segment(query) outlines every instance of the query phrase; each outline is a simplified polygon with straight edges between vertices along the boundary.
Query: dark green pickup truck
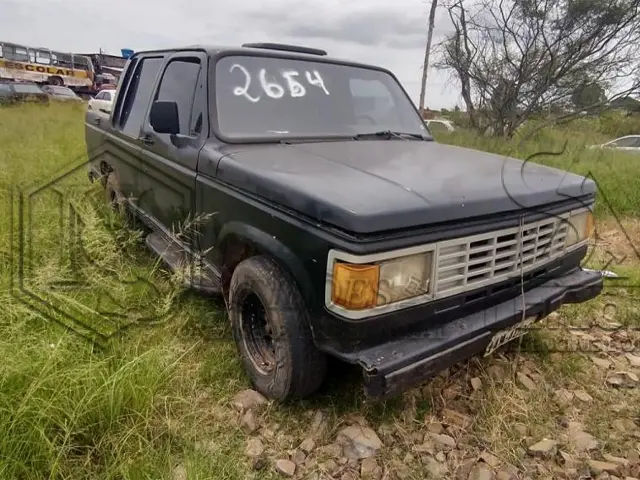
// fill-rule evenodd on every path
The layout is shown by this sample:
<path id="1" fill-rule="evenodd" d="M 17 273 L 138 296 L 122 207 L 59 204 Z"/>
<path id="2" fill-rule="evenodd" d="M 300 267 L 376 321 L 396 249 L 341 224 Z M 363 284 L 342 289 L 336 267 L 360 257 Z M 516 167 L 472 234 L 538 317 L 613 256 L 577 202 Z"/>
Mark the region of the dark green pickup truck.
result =
<path id="1" fill-rule="evenodd" d="M 189 285 L 205 293 L 224 296 L 241 358 L 256 389 L 278 400 L 314 393 L 325 379 L 327 355 L 361 367 L 368 396 L 387 397 L 426 381 L 440 370 L 479 353 L 488 354 L 526 331 L 530 325 L 566 303 L 583 302 L 600 294 L 602 275 L 580 268 L 593 228 L 592 210 L 596 191 L 594 182 L 563 171 L 435 142 L 410 99 L 392 72 L 376 67 L 331 58 L 320 50 L 276 44 L 251 44 L 233 48 L 205 47 L 139 52 L 128 60 L 111 112 L 87 111 L 86 140 L 90 161 L 89 179 L 103 181 L 109 203 L 144 224 L 147 245 L 173 269 L 190 267 Z M 193 218 L 207 218 L 194 232 L 177 236 L 176 227 Z"/>

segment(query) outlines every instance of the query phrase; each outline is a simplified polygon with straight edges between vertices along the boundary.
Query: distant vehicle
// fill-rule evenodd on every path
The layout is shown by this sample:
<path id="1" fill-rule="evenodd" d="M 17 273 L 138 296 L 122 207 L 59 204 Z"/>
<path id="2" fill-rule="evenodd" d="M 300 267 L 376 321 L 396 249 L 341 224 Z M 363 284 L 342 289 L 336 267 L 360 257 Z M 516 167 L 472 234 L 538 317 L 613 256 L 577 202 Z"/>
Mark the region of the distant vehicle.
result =
<path id="1" fill-rule="evenodd" d="M 101 111 L 104 113 L 110 113 L 111 111 L 116 91 L 115 89 L 107 89 L 101 91 L 93 98 L 89 100 L 88 105 L 88 110 L 96 110 Z"/>
<path id="2" fill-rule="evenodd" d="M 46 85 L 41 88 L 46 93 L 52 98 L 56 100 L 65 101 L 82 101 L 82 99 L 75 94 L 71 89 L 67 87 L 50 85 Z"/>
<path id="3" fill-rule="evenodd" d="M 26 81 L 35 83 L 69 87 L 78 93 L 93 93 L 95 89 L 95 75 L 93 63 L 88 56 L 65 53 L 44 48 L 36 48 L 0 41 L 0 79 L 18 81 Z"/>
<path id="4" fill-rule="evenodd" d="M 443 119 L 429 119 L 424 121 L 426 122 L 428 128 L 432 131 L 441 131 L 446 130 L 447 132 L 451 132 L 455 131 L 455 127 L 453 123 L 449 120 Z"/>
<path id="5" fill-rule="evenodd" d="M 627 151 L 636 152 L 640 153 L 640 135 L 627 135 L 629 136 L 624 136 L 603 144 L 597 145 L 592 145 L 587 148 L 593 149 L 602 148 L 609 148 L 619 150 Z"/>
<path id="6" fill-rule="evenodd" d="M 8 104 L 23 102 L 30 102 L 49 103 L 49 97 L 38 85 L 31 83 L 0 82 L 0 104 Z"/>

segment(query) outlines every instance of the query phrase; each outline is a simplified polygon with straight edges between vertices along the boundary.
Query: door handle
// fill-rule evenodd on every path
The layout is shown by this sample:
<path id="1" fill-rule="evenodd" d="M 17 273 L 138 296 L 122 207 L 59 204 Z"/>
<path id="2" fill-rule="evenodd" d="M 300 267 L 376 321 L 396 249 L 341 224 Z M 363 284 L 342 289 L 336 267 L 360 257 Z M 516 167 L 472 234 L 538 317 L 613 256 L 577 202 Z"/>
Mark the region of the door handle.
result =
<path id="1" fill-rule="evenodd" d="M 94 124 L 96 125 L 100 125 L 100 118 L 94 118 L 93 121 Z"/>

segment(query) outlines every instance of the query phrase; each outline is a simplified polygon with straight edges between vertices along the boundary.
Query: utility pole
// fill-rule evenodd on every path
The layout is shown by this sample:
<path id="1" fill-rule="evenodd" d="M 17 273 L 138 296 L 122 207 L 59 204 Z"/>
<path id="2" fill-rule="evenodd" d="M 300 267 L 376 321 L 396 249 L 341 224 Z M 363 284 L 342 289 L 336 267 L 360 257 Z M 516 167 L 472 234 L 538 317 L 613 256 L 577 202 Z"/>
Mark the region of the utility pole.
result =
<path id="1" fill-rule="evenodd" d="M 419 105 L 419 109 L 422 115 L 424 111 L 424 107 L 426 91 L 427 77 L 432 38 L 435 20 L 435 16 L 437 4 L 437 0 L 432 0 L 429 18 L 427 37 L 424 60 L 423 69 L 421 91 Z"/>

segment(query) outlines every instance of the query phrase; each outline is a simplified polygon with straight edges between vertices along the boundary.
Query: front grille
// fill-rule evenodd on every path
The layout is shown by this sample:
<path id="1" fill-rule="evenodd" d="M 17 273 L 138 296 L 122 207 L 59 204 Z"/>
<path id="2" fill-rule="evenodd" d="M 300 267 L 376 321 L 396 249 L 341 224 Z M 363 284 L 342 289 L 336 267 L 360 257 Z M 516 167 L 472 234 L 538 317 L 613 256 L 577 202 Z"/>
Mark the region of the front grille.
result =
<path id="1" fill-rule="evenodd" d="M 441 298 L 502 281 L 542 266 L 565 254 L 565 239 L 568 228 L 566 220 L 558 218 L 546 218 L 541 221 L 488 233 L 455 239 L 439 243 L 436 250 L 437 266 L 432 294 L 436 298 Z"/>

